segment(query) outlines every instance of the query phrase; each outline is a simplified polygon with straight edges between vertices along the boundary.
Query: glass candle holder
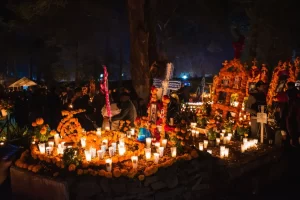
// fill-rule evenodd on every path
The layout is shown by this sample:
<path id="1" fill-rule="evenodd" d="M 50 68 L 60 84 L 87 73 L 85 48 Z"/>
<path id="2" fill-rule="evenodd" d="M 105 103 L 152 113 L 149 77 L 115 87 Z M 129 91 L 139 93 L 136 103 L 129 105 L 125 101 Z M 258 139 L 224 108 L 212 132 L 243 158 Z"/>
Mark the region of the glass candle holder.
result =
<path id="1" fill-rule="evenodd" d="M 103 159 L 104 157 L 104 152 L 102 150 L 98 150 L 97 153 L 97 155 L 99 159 Z"/>
<path id="2" fill-rule="evenodd" d="M 253 139 L 255 145 L 259 144 L 258 143 L 258 139 Z"/>
<path id="3" fill-rule="evenodd" d="M 196 131 L 195 134 L 196 134 L 196 138 L 199 138 L 199 131 Z"/>
<path id="4" fill-rule="evenodd" d="M 95 158 L 96 156 L 96 148 L 91 147 L 90 149 L 91 157 L 91 158 Z"/>
<path id="5" fill-rule="evenodd" d="M 177 148 L 175 147 L 171 147 L 171 155 L 172 157 L 176 157 L 177 155 Z"/>
<path id="6" fill-rule="evenodd" d="M 219 146 L 220 142 L 220 138 L 216 138 L 216 145 Z"/>
<path id="7" fill-rule="evenodd" d="M 133 169 L 136 169 L 138 165 L 138 157 L 137 156 L 133 156 L 131 157 Z"/>
<path id="8" fill-rule="evenodd" d="M 52 149 L 54 148 L 50 147 L 46 147 L 46 153 L 47 155 L 51 155 L 52 153 Z"/>
<path id="9" fill-rule="evenodd" d="M 56 146 L 58 146 L 58 145 L 60 141 L 60 137 L 58 133 L 54 135 L 54 141 Z"/>
<path id="10" fill-rule="evenodd" d="M 162 142 L 162 147 L 166 148 L 167 143 L 167 139 L 163 139 Z"/>
<path id="11" fill-rule="evenodd" d="M 241 153 L 244 153 L 246 149 L 244 144 L 241 144 Z"/>
<path id="12" fill-rule="evenodd" d="M 204 146 L 203 142 L 199 142 L 199 150 L 202 151 L 203 151 L 204 147 Z"/>
<path id="13" fill-rule="evenodd" d="M 98 131 L 102 132 L 101 131 L 101 127 L 99 127 L 95 130 Z"/>
<path id="14" fill-rule="evenodd" d="M 114 149 L 111 145 L 111 147 L 109 147 L 109 155 L 111 158 L 114 154 Z"/>
<path id="15" fill-rule="evenodd" d="M 119 149 L 119 155 L 122 156 L 125 154 L 126 150 L 124 146 L 120 146 Z"/>
<path id="16" fill-rule="evenodd" d="M 227 136 L 231 138 L 232 137 L 232 133 L 228 133 Z"/>
<path id="17" fill-rule="evenodd" d="M 100 138 L 102 133 L 101 134 L 101 129 L 101 128 L 98 128 L 97 128 L 96 134 L 98 138 Z M 99 131 L 98 129 L 99 129 L 100 129 Z"/>
<path id="18" fill-rule="evenodd" d="M 157 142 L 154 144 L 156 148 L 156 150 L 159 154 L 160 142 Z"/>
<path id="19" fill-rule="evenodd" d="M 247 143 L 248 139 L 247 138 L 243 138 L 243 142 L 244 144 Z"/>
<path id="20" fill-rule="evenodd" d="M 221 134 L 220 132 L 220 140 L 224 140 L 224 135 L 226 134 L 222 132 Z"/>
<path id="21" fill-rule="evenodd" d="M 131 135 L 134 136 L 135 134 L 135 129 L 133 128 L 131 128 Z"/>
<path id="22" fill-rule="evenodd" d="M 105 160 L 106 166 L 106 170 L 109 172 L 113 171 L 112 170 L 112 160 L 109 158 Z"/>
<path id="23" fill-rule="evenodd" d="M 85 150 L 85 155 L 86 161 L 89 161 L 87 162 L 91 161 L 91 152 L 89 150 Z"/>
<path id="24" fill-rule="evenodd" d="M 153 154 L 154 158 L 154 163 L 157 164 L 158 164 L 159 160 L 159 153 L 155 153 Z"/>
<path id="25" fill-rule="evenodd" d="M 86 146 L 86 138 L 81 138 L 81 144 L 82 148 L 85 148 Z"/>
<path id="26" fill-rule="evenodd" d="M 113 146 L 114 152 L 115 154 L 117 147 L 117 143 L 111 143 L 112 148 Z"/>
<path id="27" fill-rule="evenodd" d="M 164 147 L 159 147 L 159 156 L 162 157 L 163 157 L 164 153 Z"/>
<path id="28" fill-rule="evenodd" d="M 45 143 L 40 143 L 39 145 L 38 143 L 40 153 L 43 154 L 45 154 L 46 147 Z"/>
<path id="29" fill-rule="evenodd" d="M 110 129 L 110 127 L 106 126 L 105 129 L 107 131 L 111 130 Z"/>
<path id="30" fill-rule="evenodd" d="M 224 156 L 227 157 L 229 156 L 229 148 L 225 148 L 224 152 Z"/>
<path id="31" fill-rule="evenodd" d="M 152 138 L 146 138 L 146 147 L 149 148 L 151 147 Z"/>
<path id="32" fill-rule="evenodd" d="M 54 142 L 53 141 L 49 141 L 48 143 L 48 147 L 49 147 L 53 148 L 54 146 Z"/>
<path id="33" fill-rule="evenodd" d="M 204 140 L 203 145 L 204 143 L 204 148 L 206 149 L 208 145 L 208 140 Z"/>
<path id="34" fill-rule="evenodd" d="M 106 145 L 101 145 L 101 149 L 105 154 L 106 150 Z"/>
<path id="35" fill-rule="evenodd" d="M 151 159 L 151 148 L 145 148 L 145 154 L 146 160 L 147 160 Z"/>
<path id="36" fill-rule="evenodd" d="M 108 146 L 108 140 L 107 139 L 103 139 L 102 141 L 102 145 L 106 145 L 107 148 Z"/>

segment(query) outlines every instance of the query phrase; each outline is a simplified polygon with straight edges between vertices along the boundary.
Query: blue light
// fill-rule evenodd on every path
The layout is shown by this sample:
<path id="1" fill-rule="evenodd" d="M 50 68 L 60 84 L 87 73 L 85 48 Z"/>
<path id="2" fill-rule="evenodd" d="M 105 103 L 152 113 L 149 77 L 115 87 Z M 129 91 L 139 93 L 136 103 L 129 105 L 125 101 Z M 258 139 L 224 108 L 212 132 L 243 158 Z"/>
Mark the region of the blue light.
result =
<path id="1" fill-rule="evenodd" d="M 100 78 L 103 78 L 103 74 L 100 74 Z"/>
<path id="2" fill-rule="evenodd" d="M 187 79 L 188 78 L 187 75 L 183 75 L 182 77 L 183 79 Z"/>

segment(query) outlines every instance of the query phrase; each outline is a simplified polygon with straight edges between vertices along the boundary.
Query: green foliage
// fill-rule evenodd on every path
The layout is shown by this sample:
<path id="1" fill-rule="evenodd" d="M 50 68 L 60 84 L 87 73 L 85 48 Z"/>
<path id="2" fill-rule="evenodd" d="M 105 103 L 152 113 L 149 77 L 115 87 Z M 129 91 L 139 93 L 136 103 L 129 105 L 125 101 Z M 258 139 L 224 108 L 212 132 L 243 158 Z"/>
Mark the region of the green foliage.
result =
<path id="1" fill-rule="evenodd" d="M 234 123 L 233 122 L 229 120 L 230 121 L 226 121 L 224 124 L 224 127 L 227 133 L 231 133 L 232 132 Z"/>
<path id="2" fill-rule="evenodd" d="M 210 129 L 209 130 L 207 134 L 208 140 L 212 141 L 216 140 L 217 134 L 212 128 Z"/>
<path id="3" fill-rule="evenodd" d="M 201 128 L 205 128 L 207 126 L 207 122 L 208 118 L 204 117 L 198 117 L 197 126 Z"/>
<path id="4" fill-rule="evenodd" d="M 7 134 L 8 132 L 9 134 L 9 139 L 11 140 L 18 139 L 29 136 L 29 132 L 27 127 L 20 128 L 17 124 L 10 124 L 9 126 L 4 128 L 1 133 L 0 136 L 0 141 L 6 141 L 8 137 Z"/>
<path id="5" fill-rule="evenodd" d="M 33 137 L 34 135 L 36 139 L 41 142 L 45 142 L 48 141 L 48 138 L 51 137 L 50 132 L 51 130 L 48 124 L 44 124 L 42 125 L 38 125 L 35 127 L 34 128 L 33 133 L 32 131 Z"/>
<path id="6" fill-rule="evenodd" d="M 80 165 L 82 159 L 81 156 L 78 156 L 78 149 L 76 148 L 69 148 L 65 149 L 63 157 L 63 161 L 65 165 L 66 166 L 70 166 L 68 165 L 73 164 L 77 166 Z"/>
<path id="7" fill-rule="evenodd" d="M 249 133 L 250 129 L 250 127 L 240 126 L 238 126 L 237 129 L 237 134 L 241 136 L 245 136 L 244 135 Z"/>

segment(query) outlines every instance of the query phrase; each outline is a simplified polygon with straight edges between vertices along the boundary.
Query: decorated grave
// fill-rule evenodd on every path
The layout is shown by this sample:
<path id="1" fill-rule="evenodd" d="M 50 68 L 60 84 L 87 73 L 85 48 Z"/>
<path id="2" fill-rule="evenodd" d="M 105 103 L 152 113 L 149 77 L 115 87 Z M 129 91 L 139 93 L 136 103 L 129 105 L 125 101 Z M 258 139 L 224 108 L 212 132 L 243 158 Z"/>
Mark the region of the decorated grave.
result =
<path id="1" fill-rule="evenodd" d="M 177 123 L 167 117 L 168 107 L 170 100 L 168 95 L 164 95 L 159 102 L 158 97 L 158 91 L 157 87 L 152 87 L 148 112 L 148 116 L 137 119 L 133 128 L 128 121 L 120 121 L 119 131 L 111 131 L 109 127 L 86 132 L 79 123 L 76 115 L 86 111 L 80 110 L 62 111 L 63 118 L 56 130 L 51 130 L 49 126 L 40 118 L 33 122 L 34 132 L 30 149 L 24 151 L 11 170 L 12 186 L 14 194 L 25 195 L 34 199 L 91 199 L 95 198 L 108 199 L 166 199 L 170 198 L 191 199 L 215 195 L 214 190 L 226 191 L 227 185 L 231 180 L 241 176 L 246 172 L 256 169 L 265 164 L 273 162 L 275 157 L 271 152 L 277 152 L 277 148 L 258 143 L 257 139 L 248 138 L 249 126 L 239 126 L 249 122 L 244 119 L 237 121 L 223 119 L 219 112 L 209 116 L 208 108 L 215 105 L 206 103 L 199 105 L 188 105 L 196 107 L 193 111 L 197 118 L 197 122 L 193 122 L 183 119 Z M 235 60 L 236 73 L 246 74 L 240 68 L 239 62 Z M 109 104 L 107 85 L 105 81 L 101 86 L 106 93 L 107 104 Z M 236 87 L 245 87 L 246 79 L 242 78 L 240 84 Z M 230 76 L 226 70 L 219 74 Z M 230 92 L 235 92 L 239 89 L 234 89 Z M 266 155 L 269 159 L 265 159 Z"/>

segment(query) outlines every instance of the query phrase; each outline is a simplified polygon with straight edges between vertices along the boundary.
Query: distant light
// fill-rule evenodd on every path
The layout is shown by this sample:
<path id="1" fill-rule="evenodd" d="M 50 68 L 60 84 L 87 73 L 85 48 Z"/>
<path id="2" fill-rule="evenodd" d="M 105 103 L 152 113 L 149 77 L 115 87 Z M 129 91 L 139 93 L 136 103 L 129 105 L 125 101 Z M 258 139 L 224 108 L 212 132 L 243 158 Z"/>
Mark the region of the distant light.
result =
<path id="1" fill-rule="evenodd" d="M 100 78 L 104 77 L 103 76 L 103 74 L 100 74 Z"/>
<path id="2" fill-rule="evenodd" d="M 187 79 L 188 78 L 187 75 L 183 75 L 182 78 L 183 79 Z"/>
<path id="3" fill-rule="evenodd" d="M 124 73 L 122 73 L 122 76 L 124 76 Z"/>

